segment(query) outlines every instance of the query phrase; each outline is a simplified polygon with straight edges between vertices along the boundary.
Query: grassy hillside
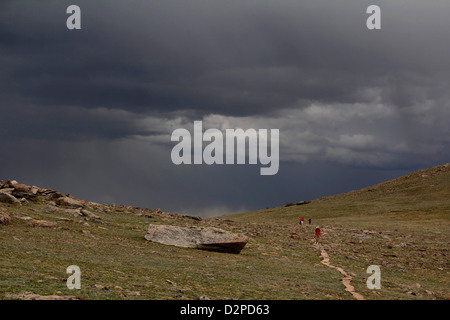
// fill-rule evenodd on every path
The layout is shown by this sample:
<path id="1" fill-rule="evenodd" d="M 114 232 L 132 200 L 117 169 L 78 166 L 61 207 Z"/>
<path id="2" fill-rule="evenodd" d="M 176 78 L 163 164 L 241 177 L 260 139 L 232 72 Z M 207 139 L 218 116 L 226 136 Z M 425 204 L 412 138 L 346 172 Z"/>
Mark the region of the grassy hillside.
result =
<path id="1" fill-rule="evenodd" d="M 402 177 L 362 189 L 341 194 L 317 199 L 307 204 L 297 205 L 289 204 L 285 206 L 228 216 L 234 220 L 246 222 L 258 220 L 273 223 L 296 223 L 300 216 L 311 218 L 316 222 L 329 223 L 347 220 L 352 221 L 358 217 L 358 221 L 390 222 L 396 227 L 402 227 L 403 222 L 408 222 L 404 227 L 409 227 L 411 222 L 415 222 L 421 225 L 430 223 L 433 227 L 437 221 L 449 222 L 450 215 L 450 163 L 415 172 Z M 414 229 L 417 224 L 413 223 Z"/>
<path id="2" fill-rule="evenodd" d="M 448 235 L 450 206 L 450 165 L 444 165 L 425 170 L 365 189 L 315 200 L 308 204 L 276 208 L 216 218 L 203 219 L 128 206 L 106 205 L 83 202 L 83 208 L 91 214 L 79 216 L 49 210 L 49 195 L 32 197 L 21 205 L 0 203 L 0 212 L 6 218 L 0 225 L 0 299 L 20 299 L 35 294 L 43 296 L 73 296 L 85 299 L 353 299 L 341 282 L 342 274 L 322 264 L 320 248 L 327 251 L 332 265 L 341 267 L 351 276 L 354 289 L 368 299 L 450 299 L 448 246 L 450 239 Z M 243 233 L 249 237 L 249 242 L 239 255 L 174 247 L 146 241 L 144 236 L 149 223 L 188 226 L 215 226 L 229 231 Z M 379 265 L 382 273 L 382 290 L 369 290 L 366 286 L 368 265 Z M 66 267 L 77 264 L 81 270 L 81 290 L 69 290 L 66 285 Z M 323 235 L 321 248 L 312 243 L 315 224 L 321 224 Z M 313 220 L 313 225 L 298 226 L 299 216 Z"/>
<path id="3" fill-rule="evenodd" d="M 298 205 L 289 204 L 285 206 L 227 216 L 227 218 L 244 223 L 259 221 L 270 224 L 289 226 L 295 226 L 301 216 L 308 224 L 308 219 L 312 219 L 312 225 L 305 227 L 312 229 L 318 224 L 325 232 L 323 239 L 324 245 L 330 252 L 331 261 L 351 271 L 364 279 L 355 279 L 355 285 L 362 292 L 367 291 L 363 282 L 365 278 L 361 272 L 370 264 L 381 265 L 385 289 L 376 292 L 384 299 L 396 298 L 434 298 L 436 291 L 440 293 L 439 297 L 449 299 L 450 285 L 449 265 L 450 223 L 450 163 L 412 173 L 408 175 L 359 190 L 313 200 L 309 203 Z M 397 289 L 412 296 L 391 295 Z"/>

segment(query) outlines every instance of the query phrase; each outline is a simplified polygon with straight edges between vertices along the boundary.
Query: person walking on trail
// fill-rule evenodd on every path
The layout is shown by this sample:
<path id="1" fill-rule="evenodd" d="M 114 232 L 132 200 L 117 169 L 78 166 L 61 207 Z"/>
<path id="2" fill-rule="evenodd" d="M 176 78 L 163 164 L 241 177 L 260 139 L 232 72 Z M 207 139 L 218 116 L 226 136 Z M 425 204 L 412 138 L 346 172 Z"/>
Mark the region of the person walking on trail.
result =
<path id="1" fill-rule="evenodd" d="M 300 225 L 303 225 L 304 221 L 304 219 L 302 216 L 299 221 Z"/>
<path id="2" fill-rule="evenodd" d="M 311 225 L 312 221 L 310 217 L 309 220 L 309 225 Z"/>
<path id="3" fill-rule="evenodd" d="M 320 227 L 318 225 L 315 230 L 315 244 L 319 244 L 321 233 Z"/>

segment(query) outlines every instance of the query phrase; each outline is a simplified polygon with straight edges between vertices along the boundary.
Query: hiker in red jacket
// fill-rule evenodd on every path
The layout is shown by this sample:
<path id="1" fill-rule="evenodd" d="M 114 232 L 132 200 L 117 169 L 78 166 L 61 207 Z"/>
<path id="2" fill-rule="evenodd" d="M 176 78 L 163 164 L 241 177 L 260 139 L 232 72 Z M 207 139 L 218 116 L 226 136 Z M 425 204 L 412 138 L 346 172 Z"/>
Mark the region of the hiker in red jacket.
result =
<path id="1" fill-rule="evenodd" d="M 304 221 L 304 219 L 302 216 L 301 219 L 299 221 L 300 225 L 303 225 Z"/>
<path id="2" fill-rule="evenodd" d="M 318 225 L 315 230 L 315 244 L 318 244 L 320 239 L 321 233 L 320 227 Z"/>

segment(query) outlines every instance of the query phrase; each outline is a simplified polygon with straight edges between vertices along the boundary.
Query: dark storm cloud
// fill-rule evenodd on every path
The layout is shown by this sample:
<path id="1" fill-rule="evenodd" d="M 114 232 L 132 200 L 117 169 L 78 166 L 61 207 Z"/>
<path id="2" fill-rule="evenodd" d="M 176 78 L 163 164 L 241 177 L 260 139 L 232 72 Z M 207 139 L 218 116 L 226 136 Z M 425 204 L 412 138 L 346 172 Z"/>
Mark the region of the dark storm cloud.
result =
<path id="1" fill-rule="evenodd" d="M 140 120 L 137 115 L 121 110 L 101 108 L 86 110 L 71 106 L 64 106 L 64 110 L 43 106 L 39 107 L 16 108 L 14 112 L 4 113 L 2 117 L 2 125 L 0 128 L 0 134 L 3 139 L 16 140 L 30 138 L 48 140 L 81 140 L 97 138 L 98 139 L 116 139 L 136 134 L 145 135 L 157 134 L 160 131 L 154 131 L 150 128 L 137 127 L 136 122 Z"/>
<path id="2" fill-rule="evenodd" d="M 245 115 L 270 113 L 281 108 L 299 107 L 299 100 L 305 106 L 312 101 L 331 102 L 367 102 L 360 92 L 374 86 L 385 86 L 399 78 L 391 73 L 394 65 L 398 73 L 408 69 L 413 78 L 425 68 L 430 72 L 429 52 L 416 45 L 415 33 L 421 38 L 421 42 L 434 53 L 447 48 L 443 41 L 430 36 L 438 28 L 418 22 L 403 21 L 404 25 L 397 25 L 390 16 L 397 18 L 401 6 L 391 6 L 386 3 L 386 29 L 393 28 L 389 31 L 371 35 L 365 28 L 365 2 L 293 1 L 268 2 L 218 1 L 168 1 L 163 3 L 150 1 L 77 1 L 82 9 L 82 30 L 70 32 L 65 27 L 67 1 L 48 1 L 43 4 L 17 0 L 1 13 L 1 46 L 3 62 L 1 68 L 1 95 L 7 102 L 27 98 L 36 106 L 56 107 L 71 105 L 86 108 L 106 107 L 142 113 L 149 112 L 167 112 L 192 108 L 201 113 L 215 113 L 231 115 Z M 437 53 L 433 58 L 433 70 L 444 70 L 449 67 L 444 53 Z M 427 7 L 412 3 L 413 7 L 427 15 Z M 401 97 L 392 96 L 389 101 L 402 104 Z M 408 80 L 402 79 L 400 86 L 408 86 Z M 414 24 L 416 32 L 407 32 Z M 436 13 L 438 9 L 429 9 L 430 13 Z"/>
<path id="3" fill-rule="evenodd" d="M 97 140 L 68 143 L 49 141 L 37 141 L 3 144 L 15 159 L 1 165 L 3 179 L 13 178 L 26 183 L 50 188 L 74 195 L 75 197 L 101 203 L 114 203 L 162 209 L 166 211 L 205 216 L 220 215 L 283 205 L 288 202 L 313 199 L 319 196 L 339 193 L 396 177 L 408 171 L 402 170 L 367 170 L 340 165 L 331 166 L 325 162 L 319 161 L 307 166 L 300 166 L 295 163 L 286 163 L 278 175 L 267 177 L 262 181 L 254 178 L 260 170 L 254 166 L 174 166 L 166 157 L 168 150 L 162 147 L 150 147 L 145 142 L 128 139 L 104 142 Z"/>
<path id="4" fill-rule="evenodd" d="M 265 207 L 340 192 L 378 182 L 415 169 L 448 161 L 450 147 L 450 88 L 449 2 L 341 0 L 220 1 L 178 0 L 156 1 L 59 0 L 37 1 L 0 1 L 0 179 L 13 178 L 25 183 L 54 188 L 89 200 L 132 204 L 207 215 Z M 203 120 L 206 128 L 280 128 L 281 167 L 278 176 L 261 178 L 255 166 L 217 167 L 176 167 L 170 161 L 170 134 L 175 128 L 192 126 L 192 120 Z M 366 7 L 378 3 L 382 9 L 382 30 L 370 31 L 366 28 Z M 66 8 L 72 4 L 80 5 L 82 12 L 82 30 L 70 31 L 66 29 Z M 211 188 L 211 181 L 220 181 Z"/>

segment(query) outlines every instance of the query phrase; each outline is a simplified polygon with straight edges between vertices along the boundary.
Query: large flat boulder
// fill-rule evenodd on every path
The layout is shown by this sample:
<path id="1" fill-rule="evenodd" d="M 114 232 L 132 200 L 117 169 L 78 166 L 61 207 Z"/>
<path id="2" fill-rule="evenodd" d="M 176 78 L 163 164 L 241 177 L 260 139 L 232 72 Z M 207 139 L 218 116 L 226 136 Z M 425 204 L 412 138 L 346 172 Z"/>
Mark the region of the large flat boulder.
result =
<path id="1" fill-rule="evenodd" d="M 156 225 L 150 224 L 144 239 L 154 242 L 181 247 L 194 248 L 204 250 L 232 253 L 239 253 L 248 242 L 248 238 L 242 234 L 236 234 L 220 229 L 212 227 L 184 227 L 164 225 Z"/>

